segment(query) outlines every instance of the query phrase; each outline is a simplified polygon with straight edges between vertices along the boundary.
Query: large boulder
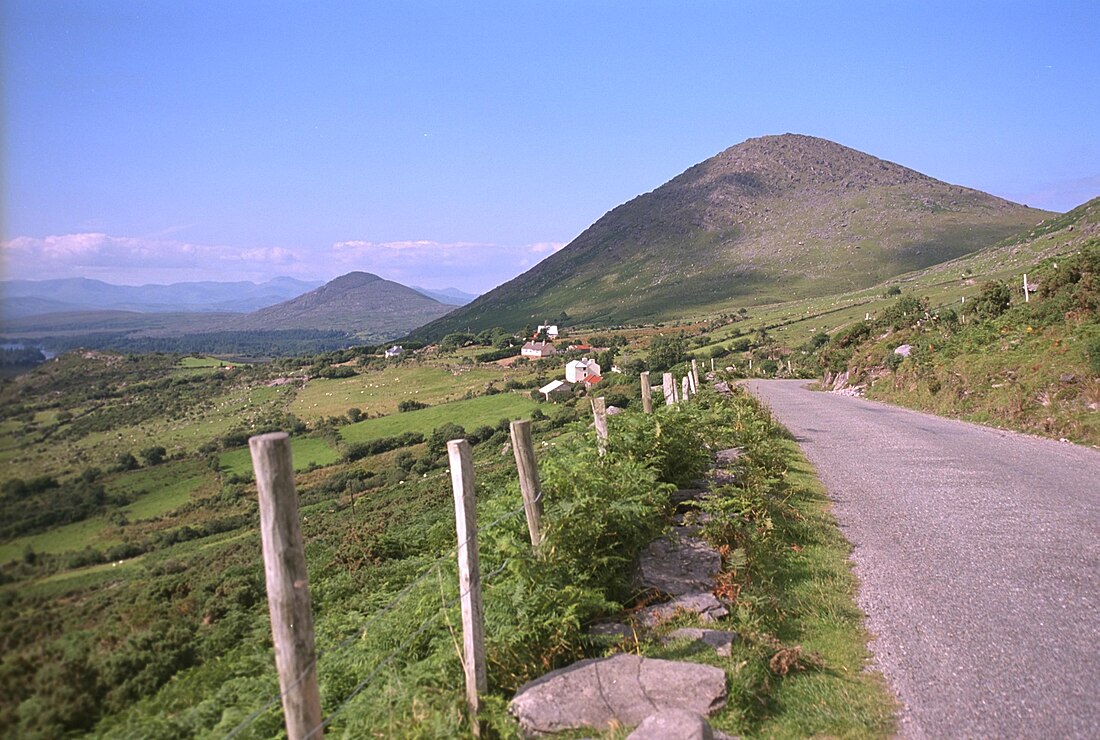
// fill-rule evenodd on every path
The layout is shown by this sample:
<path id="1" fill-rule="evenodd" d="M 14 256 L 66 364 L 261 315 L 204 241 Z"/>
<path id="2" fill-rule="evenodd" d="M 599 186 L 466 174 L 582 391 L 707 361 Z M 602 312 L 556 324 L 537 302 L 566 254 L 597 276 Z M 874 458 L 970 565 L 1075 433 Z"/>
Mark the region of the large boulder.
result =
<path id="1" fill-rule="evenodd" d="M 725 672 L 713 666 L 645 658 L 630 654 L 619 654 L 611 657 L 585 660 L 547 674 L 521 687 L 509 706 L 527 737 L 584 728 L 605 729 L 614 723 L 626 726 L 638 725 L 651 715 L 665 710 L 682 709 L 701 715 L 708 715 L 724 706 L 727 692 Z"/>

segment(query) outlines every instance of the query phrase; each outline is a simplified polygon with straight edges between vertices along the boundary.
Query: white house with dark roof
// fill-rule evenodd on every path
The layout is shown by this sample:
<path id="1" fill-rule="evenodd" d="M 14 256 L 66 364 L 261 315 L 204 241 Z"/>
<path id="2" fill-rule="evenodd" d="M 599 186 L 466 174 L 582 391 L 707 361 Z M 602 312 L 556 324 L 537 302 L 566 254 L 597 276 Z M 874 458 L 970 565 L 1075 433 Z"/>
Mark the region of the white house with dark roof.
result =
<path id="1" fill-rule="evenodd" d="M 530 341 L 523 345 L 520 356 L 532 358 L 542 358 L 557 354 L 557 350 L 551 342 Z"/>

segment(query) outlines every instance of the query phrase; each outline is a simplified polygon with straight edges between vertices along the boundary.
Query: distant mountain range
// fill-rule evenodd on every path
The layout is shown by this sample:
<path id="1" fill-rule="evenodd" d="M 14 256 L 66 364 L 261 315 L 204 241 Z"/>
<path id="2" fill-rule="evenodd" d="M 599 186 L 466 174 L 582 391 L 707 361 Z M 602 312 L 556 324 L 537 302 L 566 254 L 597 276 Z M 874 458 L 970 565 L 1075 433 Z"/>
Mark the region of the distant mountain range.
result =
<path id="1" fill-rule="evenodd" d="M 416 286 L 408 286 L 414 290 L 447 305 L 460 306 L 467 304 L 478 297 L 477 294 L 469 294 L 454 288 L 447 288 L 440 290 L 435 290 L 423 288 Z"/>
<path id="2" fill-rule="evenodd" d="M 76 278 L 35 281 L 17 280 L 0 282 L 0 313 L 8 319 L 59 312 L 114 310 L 158 313 L 177 312 L 251 312 L 298 296 L 321 285 L 321 281 L 303 281 L 287 277 L 279 277 L 259 284 L 251 282 L 184 282 L 165 285 L 150 284 L 138 286 L 115 285 L 94 279 Z"/>
<path id="3" fill-rule="evenodd" d="M 249 312 L 181 311 L 153 310 L 141 311 L 101 308 L 92 310 L 56 311 L 19 316 L 5 316 L 0 326 L 6 338 L 71 347 L 77 341 L 96 347 L 170 347 L 173 343 L 162 340 L 173 337 L 190 337 L 179 346 L 190 348 L 202 345 L 193 338 L 197 335 L 210 335 L 218 347 L 233 343 L 225 335 L 293 333 L 292 342 L 320 333 L 325 347 L 345 336 L 344 343 L 381 342 L 396 338 L 456 308 L 402 285 L 365 272 L 352 272 L 287 300 Z M 112 294 L 96 281 L 82 281 L 75 287 L 84 290 L 83 301 Z M 27 307 L 55 307 L 59 302 L 28 296 L 8 300 Z M 207 284 L 185 284 L 194 293 L 217 294 Z M 297 289 L 301 281 L 286 282 L 282 286 Z M 252 283 L 241 283 L 243 292 Z M 16 283 L 17 289 L 27 286 Z"/>
<path id="4" fill-rule="evenodd" d="M 750 139 L 692 167 L 669 182 L 610 211 L 562 249 L 528 271 L 414 333 L 417 338 L 437 339 L 448 332 L 502 326 L 513 329 L 567 312 L 573 322 L 597 324 L 643 322 L 868 287 L 896 275 L 971 253 L 1030 227 L 1051 214 L 964 187 L 947 184 L 904 167 L 819 138 L 788 134 Z"/>

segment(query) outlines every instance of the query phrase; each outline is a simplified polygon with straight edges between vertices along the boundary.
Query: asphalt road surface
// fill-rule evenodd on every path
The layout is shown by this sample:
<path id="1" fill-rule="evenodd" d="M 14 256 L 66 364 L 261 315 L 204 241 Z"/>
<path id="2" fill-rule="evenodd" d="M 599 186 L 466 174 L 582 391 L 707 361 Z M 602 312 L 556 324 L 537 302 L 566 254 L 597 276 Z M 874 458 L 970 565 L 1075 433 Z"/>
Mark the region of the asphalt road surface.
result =
<path id="1" fill-rule="evenodd" d="M 867 614 L 875 660 L 903 704 L 900 732 L 908 738 L 977 737 L 1100 738 L 1100 451 L 959 422 L 850 397 L 806 390 L 804 381 L 750 381 L 747 389 L 762 399 L 799 442 L 831 496 L 841 528 L 853 547 L 854 569 L 860 581 L 858 602 Z"/>

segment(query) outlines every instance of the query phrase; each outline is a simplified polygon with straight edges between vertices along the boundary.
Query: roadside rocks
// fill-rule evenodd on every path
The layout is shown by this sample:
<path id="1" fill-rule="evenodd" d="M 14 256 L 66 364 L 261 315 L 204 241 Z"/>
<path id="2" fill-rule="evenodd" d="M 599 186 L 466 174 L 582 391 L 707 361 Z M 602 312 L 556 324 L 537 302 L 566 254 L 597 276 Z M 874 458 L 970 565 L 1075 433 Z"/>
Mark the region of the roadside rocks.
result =
<path id="1" fill-rule="evenodd" d="M 682 640 L 686 640 L 696 643 L 700 643 L 714 649 L 717 655 L 728 658 L 731 654 L 733 643 L 741 638 L 736 632 L 696 628 L 681 628 L 670 633 L 662 639 L 662 643 L 667 645 Z"/>
<path id="2" fill-rule="evenodd" d="M 703 540 L 685 533 L 682 527 L 675 527 L 670 534 L 651 543 L 643 552 L 639 560 L 636 582 L 641 589 L 653 589 L 672 596 L 678 596 L 711 590 L 715 578 L 721 570 L 721 556 Z"/>
<path id="3" fill-rule="evenodd" d="M 698 715 L 708 715 L 725 705 L 727 690 L 724 670 L 711 666 L 645 658 L 628 653 L 607 658 L 589 659 L 552 672 L 521 687 L 512 701 L 509 710 L 518 720 L 526 736 L 586 728 L 606 728 L 615 723 L 627 726 L 639 725 L 652 715 L 667 710 L 686 710 Z"/>
<path id="4" fill-rule="evenodd" d="M 520 687 L 509 707 L 527 737 L 586 728 L 601 730 L 614 726 L 637 727 L 630 736 L 633 740 L 664 739 L 722 740 L 728 736 L 712 730 L 705 716 L 724 706 L 726 694 L 725 671 L 703 664 L 646 658 L 625 653 L 605 658 L 588 659 L 549 673 Z M 588 632 L 593 644 L 605 649 L 637 644 L 639 637 L 686 613 L 706 624 L 729 614 L 728 608 L 711 592 L 722 567 L 721 555 L 697 534 L 707 515 L 692 504 L 710 495 L 708 482 L 700 482 L 693 488 L 680 489 L 672 495 L 675 525 L 666 535 L 650 543 L 638 558 L 634 578 L 636 588 L 670 600 L 641 608 L 624 621 L 606 622 L 592 626 Z M 730 656 L 733 642 L 740 638 L 733 632 L 695 627 L 678 629 L 660 639 L 664 645 L 687 640 L 687 652 L 713 649 L 718 656 Z M 742 450 L 733 448 L 717 452 L 714 476 L 729 476 Z"/>

